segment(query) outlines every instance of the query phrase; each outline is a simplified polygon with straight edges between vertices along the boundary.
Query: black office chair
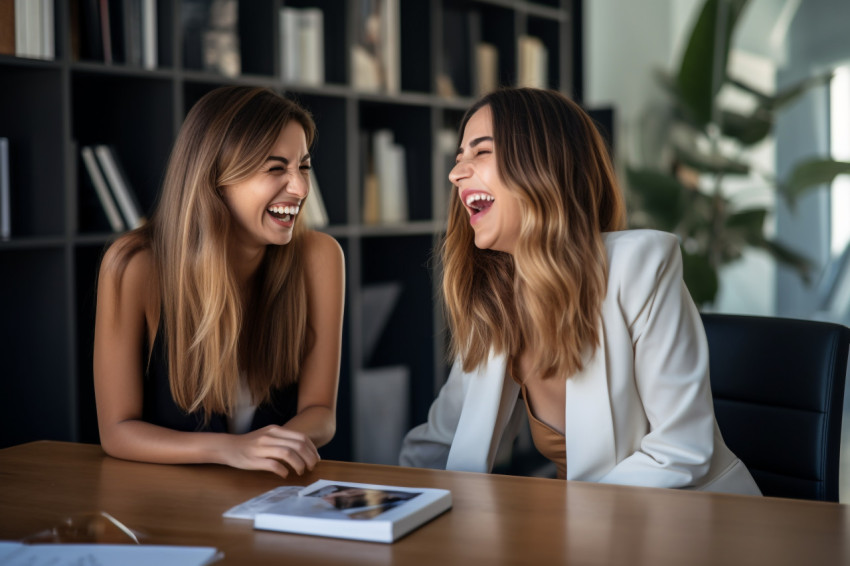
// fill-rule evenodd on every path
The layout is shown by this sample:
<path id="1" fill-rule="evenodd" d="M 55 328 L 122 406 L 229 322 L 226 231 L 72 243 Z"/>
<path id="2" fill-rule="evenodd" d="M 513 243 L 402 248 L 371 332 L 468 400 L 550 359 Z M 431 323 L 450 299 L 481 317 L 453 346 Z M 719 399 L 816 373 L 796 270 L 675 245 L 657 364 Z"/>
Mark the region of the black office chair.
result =
<path id="1" fill-rule="evenodd" d="M 764 495 L 830 501 L 838 501 L 839 458 L 843 402 L 850 336 L 850 328 L 832 323 L 769 317 L 709 314 L 703 313 L 702 318 L 709 344 L 711 384 L 717 421 L 727 445 L 747 466 Z"/>

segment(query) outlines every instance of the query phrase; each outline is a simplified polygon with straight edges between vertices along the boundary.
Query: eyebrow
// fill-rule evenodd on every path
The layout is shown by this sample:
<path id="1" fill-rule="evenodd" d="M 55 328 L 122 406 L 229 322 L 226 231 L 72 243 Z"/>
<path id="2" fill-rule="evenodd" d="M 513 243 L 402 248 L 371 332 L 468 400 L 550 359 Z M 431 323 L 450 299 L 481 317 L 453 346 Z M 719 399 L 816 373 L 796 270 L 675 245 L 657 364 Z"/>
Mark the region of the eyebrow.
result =
<path id="1" fill-rule="evenodd" d="M 285 165 L 289 165 L 290 161 L 286 158 L 281 156 L 276 156 L 272 155 L 267 158 L 265 162 L 272 161 L 279 161 Z M 311 155 L 308 153 L 301 159 L 301 163 L 311 159 Z"/>
<path id="2" fill-rule="evenodd" d="M 469 146 L 471 148 L 473 148 L 481 143 L 489 141 L 489 142 L 493 142 L 493 136 L 483 136 L 474 139 L 470 141 Z M 462 147 L 459 147 L 457 151 L 457 155 L 460 155 L 464 149 Z"/>

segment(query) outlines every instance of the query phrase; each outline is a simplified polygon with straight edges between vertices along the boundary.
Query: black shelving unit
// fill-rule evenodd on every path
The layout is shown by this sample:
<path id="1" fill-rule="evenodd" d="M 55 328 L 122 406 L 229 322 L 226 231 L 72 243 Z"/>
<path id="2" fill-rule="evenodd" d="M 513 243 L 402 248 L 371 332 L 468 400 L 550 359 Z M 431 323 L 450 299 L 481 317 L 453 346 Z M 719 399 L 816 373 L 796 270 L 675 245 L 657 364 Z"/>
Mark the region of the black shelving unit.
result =
<path id="1" fill-rule="evenodd" d="M 517 37 L 527 32 L 540 38 L 548 50 L 549 86 L 573 95 L 582 91 L 574 72 L 580 35 L 579 0 L 401 0 L 400 5 L 401 93 L 363 93 L 351 87 L 349 51 L 354 33 L 353 0 L 242 0 L 238 9 L 242 75 L 231 78 L 185 65 L 182 1 L 157 0 L 158 67 L 151 69 L 79 59 L 73 46 L 81 39 L 68 3 L 55 0 L 56 58 L 48 61 L 0 55 L 0 137 L 10 138 L 12 239 L 0 242 L 0 447 L 40 439 L 98 442 L 91 369 L 96 275 L 102 251 L 114 236 L 86 175 L 78 148 L 98 142 L 114 145 L 145 213 L 153 209 L 171 145 L 187 111 L 207 91 L 227 83 L 271 86 L 302 102 L 314 115 L 320 132 L 313 159 L 331 224 L 322 229 L 339 240 L 346 254 L 347 290 L 337 436 L 322 452 L 325 458 L 352 458 L 352 378 L 364 367 L 403 363 L 411 367 L 410 425 L 423 421 L 433 396 L 446 377 L 445 332 L 436 294 L 432 247 L 444 228 L 447 165 L 435 148 L 438 130 L 456 127 L 463 112 L 473 101 L 474 79 L 459 81 L 456 98 L 438 96 L 437 77 L 452 57 L 465 57 L 459 68 L 474 71 L 472 41 L 483 40 L 498 46 L 500 82 L 511 85 L 517 77 Z M 362 177 L 360 147 L 363 133 L 389 127 L 407 152 L 409 222 L 391 225 L 362 224 Z M 278 11 L 285 6 L 322 8 L 324 16 L 325 85 L 306 86 L 281 82 Z M 362 287 L 391 280 L 402 282 L 402 296 L 371 359 L 353 353 L 362 351 Z M 445 23 L 454 20 L 452 33 L 444 33 Z"/>

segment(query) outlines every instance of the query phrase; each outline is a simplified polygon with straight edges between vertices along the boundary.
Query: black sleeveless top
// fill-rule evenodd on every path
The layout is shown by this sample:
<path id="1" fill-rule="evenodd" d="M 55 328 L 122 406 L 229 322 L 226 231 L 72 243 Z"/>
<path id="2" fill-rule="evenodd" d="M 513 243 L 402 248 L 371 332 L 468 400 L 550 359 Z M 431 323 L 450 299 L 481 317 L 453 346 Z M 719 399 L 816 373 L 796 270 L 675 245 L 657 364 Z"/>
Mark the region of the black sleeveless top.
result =
<path id="1" fill-rule="evenodd" d="M 203 411 L 188 413 L 177 406 L 171 394 L 168 373 L 167 347 L 163 338 L 164 332 L 161 324 L 156 336 L 150 362 L 145 371 L 143 387 L 143 420 L 147 422 L 175 430 L 187 432 L 228 432 L 226 414 L 213 414 L 208 423 L 205 424 Z M 297 413 L 297 383 L 286 387 L 272 390 L 270 400 L 258 406 L 254 414 L 250 430 L 255 430 L 271 424 L 283 425 Z M 148 355 L 147 343 L 141 359 L 146 360 Z"/>

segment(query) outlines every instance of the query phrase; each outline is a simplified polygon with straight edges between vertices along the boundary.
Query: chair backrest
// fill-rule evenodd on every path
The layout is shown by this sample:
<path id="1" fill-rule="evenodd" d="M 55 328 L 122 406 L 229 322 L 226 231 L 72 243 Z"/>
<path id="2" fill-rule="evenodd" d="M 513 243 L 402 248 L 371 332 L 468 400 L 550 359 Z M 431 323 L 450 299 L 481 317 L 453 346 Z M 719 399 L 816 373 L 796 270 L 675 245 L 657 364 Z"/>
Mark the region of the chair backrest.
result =
<path id="1" fill-rule="evenodd" d="M 702 318 L 708 340 L 710 356 L 710 377 L 717 421 L 727 445 L 747 466 L 764 495 L 831 501 L 838 501 L 838 477 L 841 425 L 850 333 L 850 328 L 834 323 L 767 317 L 711 314 L 703 313 Z"/>

